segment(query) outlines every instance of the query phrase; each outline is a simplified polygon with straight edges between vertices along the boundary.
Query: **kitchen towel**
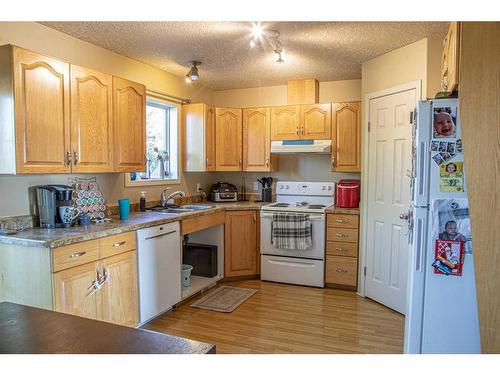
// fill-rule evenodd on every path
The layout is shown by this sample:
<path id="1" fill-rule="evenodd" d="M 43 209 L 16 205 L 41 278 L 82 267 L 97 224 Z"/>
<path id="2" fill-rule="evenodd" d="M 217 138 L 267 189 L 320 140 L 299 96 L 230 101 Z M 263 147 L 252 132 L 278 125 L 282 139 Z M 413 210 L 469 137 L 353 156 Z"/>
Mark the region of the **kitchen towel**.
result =
<path id="1" fill-rule="evenodd" d="M 308 214 L 294 213 L 273 213 L 273 217 L 271 227 L 271 242 L 277 249 L 298 250 L 309 250 L 312 246 L 312 226 Z"/>

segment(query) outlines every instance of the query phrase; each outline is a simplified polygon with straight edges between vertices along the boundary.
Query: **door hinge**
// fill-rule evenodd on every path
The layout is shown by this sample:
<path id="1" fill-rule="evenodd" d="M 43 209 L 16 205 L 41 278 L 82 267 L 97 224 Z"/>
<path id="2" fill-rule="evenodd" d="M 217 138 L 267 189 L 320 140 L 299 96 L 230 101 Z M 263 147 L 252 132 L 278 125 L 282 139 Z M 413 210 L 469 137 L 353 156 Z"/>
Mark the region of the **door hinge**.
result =
<path id="1" fill-rule="evenodd" d="M 413 124 L 414 116 L 414 111 L 411 111 L 410 114 L 410 124 Z"/>
<path id="2" fill-rule="evenodd" d="M 368 123 L 368 132 L 370 132 L 370 125 L 371 125 L 369 120 Z"/>
<path id="3" fill-rule="evenodd" d="M 366 266 L 364 266 L 364 270 L 363 271 L 365 277 L 366 275 Z"/>

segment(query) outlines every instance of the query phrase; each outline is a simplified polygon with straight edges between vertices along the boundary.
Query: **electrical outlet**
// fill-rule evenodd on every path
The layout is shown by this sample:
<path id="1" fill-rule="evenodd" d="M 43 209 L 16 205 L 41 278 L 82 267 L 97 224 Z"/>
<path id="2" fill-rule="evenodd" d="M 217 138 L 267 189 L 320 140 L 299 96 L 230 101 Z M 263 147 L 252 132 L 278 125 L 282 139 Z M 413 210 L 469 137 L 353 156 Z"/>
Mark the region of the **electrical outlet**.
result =
<path id="1" fill-rule="evenodd" d="M 259 182 L 255 181 L 253 183 L 253 190 L 254 192 L 258 192 L 259 190 Z"/>
<path id="2" fill-rule="evenodd" d="M 196 186 L 196 190 L 197 192 L 201 192 L 203 191 L 201 183 L 197 183 Z"/>

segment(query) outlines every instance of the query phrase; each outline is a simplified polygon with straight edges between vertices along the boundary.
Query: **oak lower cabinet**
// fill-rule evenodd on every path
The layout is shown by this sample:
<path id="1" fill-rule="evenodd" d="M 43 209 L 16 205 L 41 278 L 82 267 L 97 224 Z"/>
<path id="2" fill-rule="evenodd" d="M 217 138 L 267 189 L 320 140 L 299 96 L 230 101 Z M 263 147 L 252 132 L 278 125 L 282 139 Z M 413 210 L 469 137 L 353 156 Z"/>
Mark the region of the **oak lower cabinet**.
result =
<path id="1" fill-rule="evenodd" d="M 270 150 L 271 146 L 271 141 L 270 137 L 271 133 L 270 120 L 271 111 L 269 107 L 251 108 L 243 109 L 243 171 L 254 172 L 273 171 L 277 169 L 278 165 L 278 158 L 276 154 L 271 154 Z"/>
<path id="2" fill-rule="evenodd" d="M 242 110 L 233 108 L 216 108 L 216 118 L 215 122 L 216 130 L 216 171 L 242 171 Z"/>
<path id="3" fill-rule="evenodd" d="M 359 228 L 359 216 L 352 214 L 327 214 L 327 229 L 325 281 L 327 286 L 353 290 L 357 290 L 358 268 Z"/>
<path id="4" fill-rule="evenodd" d="M 138 297 L 135 240 L 135 231 L 122 234 L 84 242 L 54 249 L 52 259 L 53 269 L 63 269 L 53 273 L 54 310 L 76 315 L 134 327 L 138 325 Z M 95 256 L 84 259 L 90 253 L 94 254 L 97 249 L 99 256 L 99 260 L 91 261 Z M 60 263 L 63 258 L 69 258 L 70 262 Z"/>
<path id="5" fill-rule="evenodd" d="M 146 167 L 146 89 L 144 85 L 131 81 L 117 77 L 113 77 L 113 101 L 114 141 L 113 145 L 114 149 L 114 170 L 117 172 L 134 172 L 145 171 Z"/>
<path id="6" fill-rule="evenodd" d="M 182 114 L 183 164 L 183 170 L 187 172 L 196 172 L 215 171 L 216 167 L 215 150 L 216 152 L 215 111 L 215 107 L 202 103 L 188 104 L 182 106 Z"/>
<path id="7" fill-rule="evenodd" d="M 260 253 L 258 233 L 259 223 L 259 216 L 256 210 L 244 210 L 240 211 L 227 211 L 225 214 L 225 230 L 224 261 L 224 277 L 249 276 L 253 276 L 258 274 L 258 265 L 260 262 Z"/>
<path id="8" fill-rule="evenodd" d="M 333 114 L 332 127 L 333 131 L 332 138 L 332 171 L 339 172 L 361 172 L 361 102 L 347 102 L 345 103 L 332 103 L 332 110 Z"/>

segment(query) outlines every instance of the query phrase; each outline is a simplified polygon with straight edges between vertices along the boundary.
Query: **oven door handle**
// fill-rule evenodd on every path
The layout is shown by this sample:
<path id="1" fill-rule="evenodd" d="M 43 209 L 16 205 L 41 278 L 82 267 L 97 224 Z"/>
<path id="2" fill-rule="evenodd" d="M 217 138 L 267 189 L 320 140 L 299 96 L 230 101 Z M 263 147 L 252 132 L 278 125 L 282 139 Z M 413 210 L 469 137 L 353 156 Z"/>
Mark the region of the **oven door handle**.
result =
<path id="1" fill-rule="evenodd" d="M 314 221 L 325 221 L 325 215 L 309 214 L 309 220 Z M 273 218 L 273 213 L 267 213 L 261 212 L 261 218 Z"/>
<path id="2" fill-rule="evenodd" d="M 276 260 L 268 259 L 269 263 L 280 265 L 284 265 L 288 266 L 304 268 L 311 268 L 317 266 L 313 263 L 302 262 L 294 261 Z"/>

